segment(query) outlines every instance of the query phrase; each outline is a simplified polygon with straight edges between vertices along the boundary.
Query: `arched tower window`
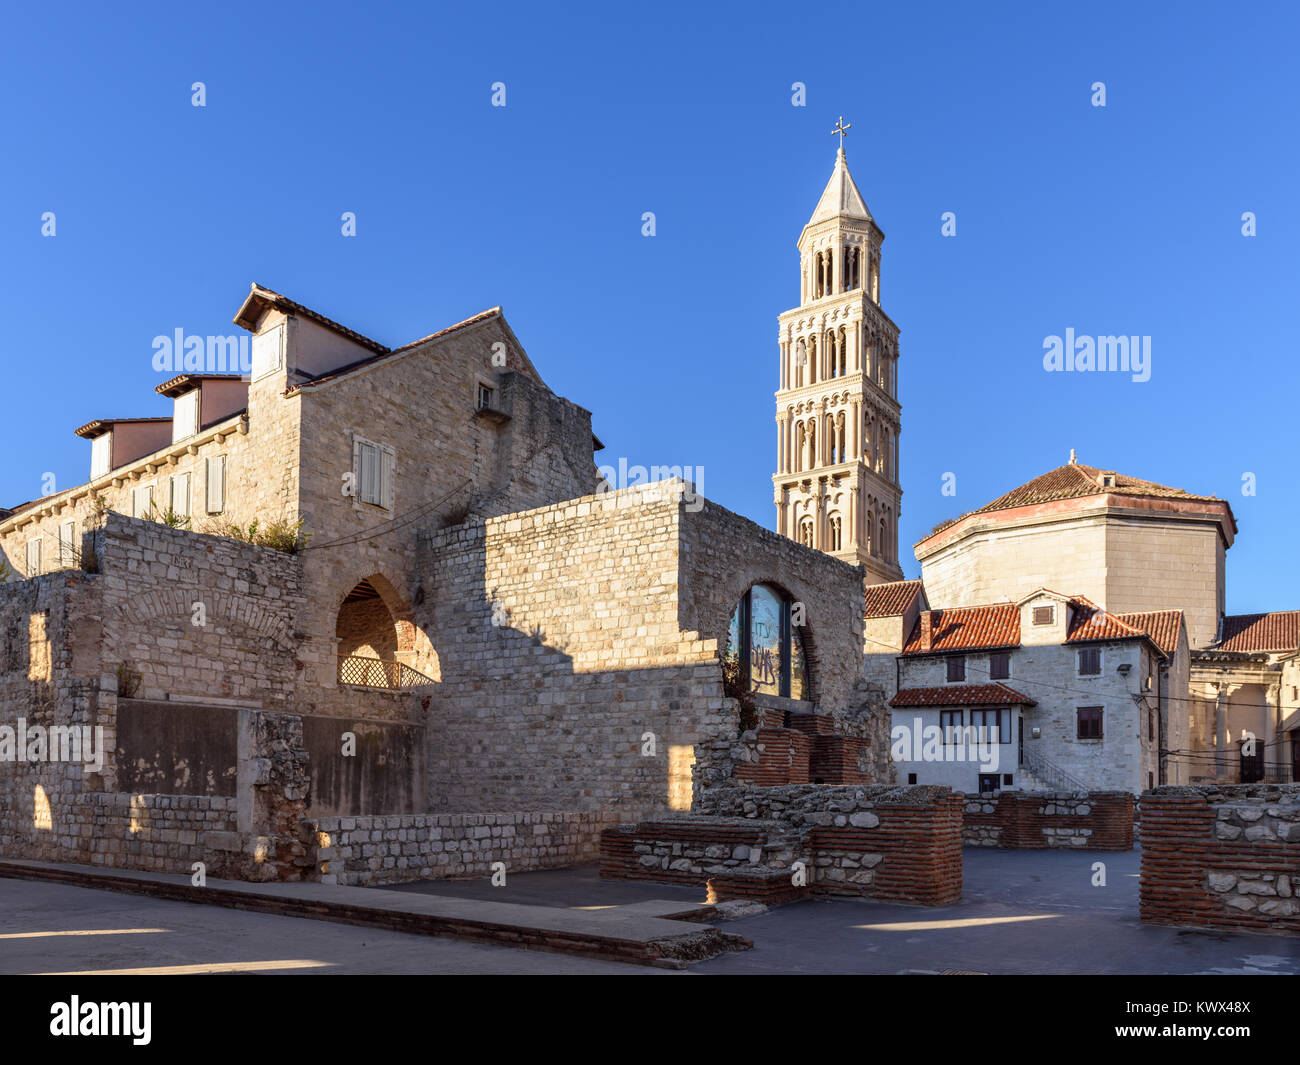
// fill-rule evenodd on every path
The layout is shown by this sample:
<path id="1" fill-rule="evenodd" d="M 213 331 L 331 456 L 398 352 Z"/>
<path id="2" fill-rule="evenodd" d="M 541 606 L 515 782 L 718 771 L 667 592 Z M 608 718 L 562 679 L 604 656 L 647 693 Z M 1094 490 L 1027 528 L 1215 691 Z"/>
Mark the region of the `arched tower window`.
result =
<path id="1" fill-rule="evenodd" d="M 810 547 L 814 547 L 813 526 L 812 519 L 806 517 L 800 522 L 799 529 L 799 541 L 803 546 Z"/>
<path id="2" fill-rule="evenodd" d="M 843 545 L 842 538 L 842 518 L 838 515 L 832 515 L 829 520 L 829 535 L 830 543 L 829 547 L 830 551 L 835 552 L 842 550 Z"/>
<path id="3" fill-rule="evenodd" d="M 867 539 L 866 548 L 869 555 L 875 555 L 877 548 L 874 532 L 875 532 L 875 523 L 874 510 L 868 509 L 866 528 Z"/>
<path id="4" fill-rule="evenodd" d="M 802 609 L 796 614 L 791 598 L 770 585 L 756 584 L 745 593 L 731 618 L 724 662 L 724 676 L 728 688 L 736 691 L 803 700 L 811 699 L 811 693 L 802 634 L 795 621 L 801 621 Z"/>

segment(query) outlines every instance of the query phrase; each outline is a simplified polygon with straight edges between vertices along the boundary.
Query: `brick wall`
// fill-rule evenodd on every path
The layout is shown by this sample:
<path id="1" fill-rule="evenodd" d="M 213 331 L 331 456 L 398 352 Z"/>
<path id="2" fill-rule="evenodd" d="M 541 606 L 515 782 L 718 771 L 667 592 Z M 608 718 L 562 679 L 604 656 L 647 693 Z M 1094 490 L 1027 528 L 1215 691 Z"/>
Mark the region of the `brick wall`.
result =
<path id="1" fill-rule="evenodd" d="M 1122 791 L 1081 793 L 1029 793 L 1012 791 L 986 795 L 969 794 L 964 797 L 963 839 L 966 845 L 1023 849 L 1062 848 L 1101 850 L 1131 850 L 1134 843 L 1134 799 L 1131 793 Z"/>
<path id="2" fill-rule="evenodd" d="M 1300 873 L 1300 784 L 1161 787 L 1142 795 L 1141 919 L 1148 923 L 1300 935 L 1300 901 L 1296 894 Z"/>
<path id="3" fill-rule="evenodd" d="M 779 898 L 794 879 L 793 864 L 799 860 L 805 864 L 808 891 L 815 895 L 848 895 L 943 906 L 961 898 L 961 799 L 944 788 L 920 786 L 822 786 L 752 787 L 734 783 L 707 791 L 700 813 L 611 829 L 602 836 L 602 876 L 690 883 L 719 882 L 726 897 Z M 748 892 L 738 886 L 746 876 L 765 885 Z"/>

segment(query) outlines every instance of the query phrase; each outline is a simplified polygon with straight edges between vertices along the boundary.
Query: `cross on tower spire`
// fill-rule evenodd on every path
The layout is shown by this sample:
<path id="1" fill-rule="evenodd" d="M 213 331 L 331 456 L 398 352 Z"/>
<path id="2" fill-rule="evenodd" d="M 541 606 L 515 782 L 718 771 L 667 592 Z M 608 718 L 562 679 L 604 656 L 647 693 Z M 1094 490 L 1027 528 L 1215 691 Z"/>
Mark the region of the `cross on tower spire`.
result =
<path id="1" fill-rule="evenodd" d="M 845 125 L 842 114 L 838 120 L 835 128 L 831 131 L 833 135 L 838 135 L 840 138 L 839 152 L 843 153 L 843 146 L 844 138 L 851 127 L 851 123 Z"/>

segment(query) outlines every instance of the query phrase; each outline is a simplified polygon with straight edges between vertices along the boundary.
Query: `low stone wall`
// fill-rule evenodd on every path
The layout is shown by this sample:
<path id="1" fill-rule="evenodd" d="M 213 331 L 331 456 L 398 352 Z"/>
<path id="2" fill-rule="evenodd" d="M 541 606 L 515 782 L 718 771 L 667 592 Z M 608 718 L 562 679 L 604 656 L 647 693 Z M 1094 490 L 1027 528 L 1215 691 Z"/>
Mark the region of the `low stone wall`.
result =
<path id="1" fill-rule="evenodd" d="M 491 813 L 431 814 L 315 818 L 304 824 L 315 840 L 313 878 L 323 882 L 360 886 L 408 881 L 425 878 L 491 877 L 493 863 L 504 862 L 508 873 L 594 862 L 598 855 L 600 830 L 617 821 L 617 814 L 603 811 L 544 811 Z"/>
<path id="2" fill-rule="evenodd" d="M 1260 784 L 1223 786 L 1161 787 L 1142 794 L 1141 920 L 1149 923 L 1297 935 L 1300 929 L 1300 784 Z"/>
<path id="3" fill-rule="evenodd" d="M 962 799 L 947 789 L 933 786 L 819 786 L 751 787 L 735 785 L 710 789 L 701 800 L 701 813 L 621 826 L 601 834 L 601 876 L 708 884 L 714 897 L 748 897 L 763 900 L 785 897 L 796 883 L 794 864 L 803 862 L 808 892 L 815 895 L 848 895 L 940 906 L 960 899 L 962 870 L 961 839 Z"/>
<path id="4" fill-rule="evenodd" d="M 1134 796 L 1126 791 L 1036 793 L 1009 791 L 988 795 L 968 794 L 964 796 L 963 841 L 968 846 L 1032 849 L 1132 850 L 1134 844 Z"/>

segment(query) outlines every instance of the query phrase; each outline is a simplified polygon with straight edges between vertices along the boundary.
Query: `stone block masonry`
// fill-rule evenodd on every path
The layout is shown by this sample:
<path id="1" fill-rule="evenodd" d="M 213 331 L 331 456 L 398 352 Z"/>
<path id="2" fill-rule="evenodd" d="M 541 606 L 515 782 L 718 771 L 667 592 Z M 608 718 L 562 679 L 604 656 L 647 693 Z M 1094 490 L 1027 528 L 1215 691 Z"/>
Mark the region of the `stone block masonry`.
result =
<path id="1" fill-rule="evenodd" d="M 1149 923 L 1294 935 L 1300 935 L 1300 898 L 1296 897 L 1300 874 L 1300 784 L 1160 787 L 1142 795 L 1142 856 L 1140 898 L 1141 920 Z"/>
<path id="2" fill-rule="evenodd" d="M 548 811 L 463 814 L 428 814 L 319 818 L 306 823 L 307 834 L 315 840 L 313 879 L 352 886 L 368 886 L 430 878 L 490 878 L 495 862 L 505 863 L 507 877 L 514 872 L 590 863 L 596 859 L 598 833 L 616 819 L 616 815 L 599 811 Z"/>
<path id="3" fill-rule="evenodd" d="M 707 791 L 697 814 L 611 828 L 602 835 L 600 874 L 604 877 L 709 884 L 713 897 L 784 901 L 796 896 L 795 862 L 803 862 L 809 894 L 865 897 L 925 905 L 946 905 L 960 899 L 962 880 L 962 799 L 943 787 L 793 785 L 760 788 L 736 784 Z"/>
<path id="4" fill-rule="evenodd" d="M 1126 791 L 1079 793 L 1035 793 L 1011 791 L 984 795 L 964 795 L 963 839 L 966 845 L 1020 849 L 1132 850 L 1134 843 L 1134 796 Z"/>

